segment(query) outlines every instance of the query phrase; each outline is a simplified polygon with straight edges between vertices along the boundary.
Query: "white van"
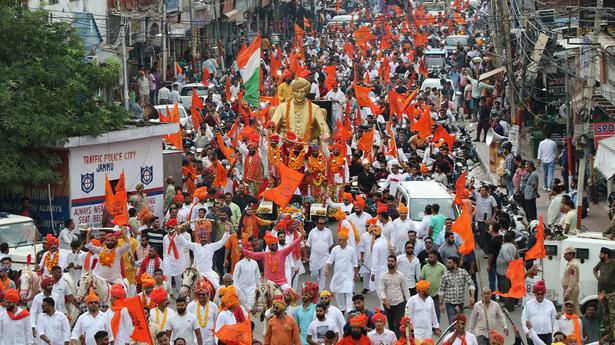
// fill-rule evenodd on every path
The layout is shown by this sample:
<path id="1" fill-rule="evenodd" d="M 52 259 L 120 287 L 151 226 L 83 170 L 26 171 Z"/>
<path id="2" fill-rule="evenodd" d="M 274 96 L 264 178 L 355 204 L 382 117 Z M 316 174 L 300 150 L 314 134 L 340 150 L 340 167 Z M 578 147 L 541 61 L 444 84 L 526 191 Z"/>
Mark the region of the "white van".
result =
<path id="1" fill-rule="evenodd" d="M 430 49 L 424 51 L 424 62 L 427 69 L 429 71 L 436 69 L 441 69 L 446 66 L 446 62 L 447 54 L 446 50 L 440 49 Z"/>
<path id="2" fill-rule="evenodd" d="M 39 233 L 32 219 L 24 216 L 11 214 L 2 214 L 0 217 L 0 243 L 8 243 L 9 247 L 9 254 L 13 262 L 12 269 L 17 270 L 21 269 L 27 263 L 27 256 L 31 254 L 31 263 L 35 264 L 36 253 L 42 249 Z"/>
<path id="3" fill-rule="evenodd" d="M 448 218 L 456 219 L 459 213 L 457 207 L 453 207 L 453 202 L 454 196 L 442 184 L 432 181 L 405 181 L 398 184 L 395 196 L 395 202 L 398 207 L 401 202 L 408 207 L 408 217 L 414 221 L 416 228 L 420 224 L 424 215 L 425 206 L 429 204 L 437 204 L 441 207 L 439 213 Z"/>
<path id="4" fill-rule="evenodd" d="M 576 249 L 576 259 L 580 268 L 579 287 L 579 304 L 584 311 L 583 306 L 589 302 L 597 300 L 597 281 L 593 274 L 593 267 L 600 261 L 599 256 L 601 247 L 606 247 L 615 252 L 615 241 L 605 239 L 600 232 L 584 232 L 574 236 L 569 236 L 565 239 L 561 241 L 545 240 L 546 257 L 537 263 L 541 269 L 540 276 L 547 284 L 547 292 L 546 297 L 558 305 L 563 305 L 563 289 L 561 285 L 561 279 L 567 263 L 563 256 L 563 251 L 568 247 L 572 247 Z"/>

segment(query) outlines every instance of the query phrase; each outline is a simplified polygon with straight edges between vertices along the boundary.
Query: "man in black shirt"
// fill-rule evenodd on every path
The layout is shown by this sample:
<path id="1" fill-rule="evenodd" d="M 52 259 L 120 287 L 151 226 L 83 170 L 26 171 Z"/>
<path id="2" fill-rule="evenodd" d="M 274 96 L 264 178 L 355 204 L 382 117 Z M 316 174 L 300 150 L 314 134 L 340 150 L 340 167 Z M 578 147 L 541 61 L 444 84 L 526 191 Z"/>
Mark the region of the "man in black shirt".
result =
<path id="1" fill-rule="evenodd" d="M 151 227 L 143 233 L 148 237 L 150 246 L 156 249 L 159 254 L 163 252 L 163 237 L 167 234 L 161 227 L 161 220 L 157 217 L 153 217 L 151 223 Z"/>
<path id="2" fill-rule="evenodd" d="M 477 130 L 477 134 L 475 140 L 476 142 L 480 141 L 481 131 L 485 132 L 484 133 L 482 141 L 486 141 L 487 132 L 490 125 L 490 119 L 491 107 L 487 105 L 484 97 L 481 97 L 479 105 L 479 110 L 478 112 L 479 116 Z"/>
<path id="3" fill-rule="evenodd" d="M 496 278 L 497 276 L 495 267 L 496 263 L 503 241 L 502 235 L 499 235 L 500 225 L 498 222 L 492 224 L 489 228 L 488 232 L 490 236 L 489 243 L 488 241 L 487 256 L 488 261 L 487 265 L 489 284 L 489 288 L 495 291 L 494 289 L 499 288 L 499 281 L 496 287 Z M 492 300 L 495 300 L 495 296 L 492 296 Z"/>
<path id="4" fill-rule="evenodd" d="M 245 209 L 248 205 L 253 204 L 253 203 L 258 204 L 258 200 L 251 195 L 246 193 L 246 187 L 243 183 L 238 185 L 236 194 L 233 196 L 232 201 L 234 203 L 239 207 L 243 215 Z"/>
<path id="5" fill-rule="evenodd" d="M 363 165 L 360 160 L 363 154 L 364 153 L 360 150 L 355 150 L 352 155 L 352 158 L 350 162 L 349 169 L 349 173 L 351 177 L 358 176 L 364 169 Z"/>
<path id="6" fill-rule="evenodd" d="M 358 181 L 360 189 L 363 193 L 367 193 L 371 191 L 373 187 L 378 181 L 376 177 L 371 168 L 371 164 L 365 164 L 362 172 L 358 174 Z"/>
<path id="7" fill-rule="evenodd" d="M 428 236 L 429 237 L 425 237 L 424 241 L 425 245 L 425 249 L 418 254 L 417 257 L 420 262 L 422 268 L 426 263 L 427 265 L 428 254 L 432 253 L 432 252 L 437 256 L 437 260 L 440 262 L 444 264 L 443 260 L 438 251 L 433 248 L 433 242 L 432 238 Z"/>

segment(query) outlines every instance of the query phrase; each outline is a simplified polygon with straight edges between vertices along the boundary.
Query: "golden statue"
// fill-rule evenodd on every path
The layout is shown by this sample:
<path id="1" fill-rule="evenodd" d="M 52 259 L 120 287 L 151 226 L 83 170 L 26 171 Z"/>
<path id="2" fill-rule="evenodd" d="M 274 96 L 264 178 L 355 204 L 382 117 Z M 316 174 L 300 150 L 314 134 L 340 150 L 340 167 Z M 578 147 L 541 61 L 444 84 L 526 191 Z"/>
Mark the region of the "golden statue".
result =
<path id="1" fill-rule="evenodd" d="M 293 133 L 297 136 L 297 141 L 306 143 L 318 140 L 327 140 L 330 136 L 330 130 L 328 126 L 326 118 L 327 114 L 326 110 L 321 108 L 306 98 L 310 90 L 311 83 L 303 78 L 297 78 L 291 82 L 290 87 L 292 91 L 292 99 L 279 105 L 273 113 L 272 120 L 275 124 L 275 130 L 285 139 L 287 130 Z"/>

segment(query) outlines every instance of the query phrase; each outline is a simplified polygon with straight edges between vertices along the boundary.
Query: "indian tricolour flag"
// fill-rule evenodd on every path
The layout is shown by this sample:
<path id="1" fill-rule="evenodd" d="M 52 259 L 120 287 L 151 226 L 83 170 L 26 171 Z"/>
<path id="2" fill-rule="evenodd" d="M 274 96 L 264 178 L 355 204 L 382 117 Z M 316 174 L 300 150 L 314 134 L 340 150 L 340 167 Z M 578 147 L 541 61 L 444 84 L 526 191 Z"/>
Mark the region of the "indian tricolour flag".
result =
<path id="1" fill-rule="evenodd" d="M 258 94 L 260 82 L 260 58 L 261 38 L 259 34 L 253 41 L 249 47 L 239 54 L 237 58 L 237 65 L 240 71 L 243 83 L 245 89 L 244 98 L 250 106 L 257 107 L 259 103 L 259 99 Z"/>

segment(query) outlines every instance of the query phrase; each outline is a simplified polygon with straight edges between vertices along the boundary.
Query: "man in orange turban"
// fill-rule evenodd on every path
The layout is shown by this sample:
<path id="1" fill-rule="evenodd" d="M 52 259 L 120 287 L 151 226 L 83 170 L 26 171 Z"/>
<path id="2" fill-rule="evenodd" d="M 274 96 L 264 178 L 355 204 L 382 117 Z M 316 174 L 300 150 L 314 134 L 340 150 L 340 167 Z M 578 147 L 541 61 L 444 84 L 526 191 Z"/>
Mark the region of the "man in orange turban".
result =
<path id="1" fill-rule="evenodd" d="M 358 275 L 358 261 L 356 252 L 354 248 L 348 244 L 349 230 L 347 227 L 340 227 L 338 234 L 338 245 L 333 248 L 326 262 L 325 271 L 325 277 L 330 273 L 333 265 L 334 273 L 330 285 L 330 289 L 335 295 L 339 309 L 343 312 L 349 312 L 354 309 L 354 304 L 352 300 L 354 289 L 354 282 Z"/>
<path id="2" fill-rule="evenodd" d="M 4 306 L 6 309 L 6 315 L 0 315 L 0 333 L 3 339 L 6 344 L 32 344 L 33 340 L 32 327 L 28 311 L 17 306 L 20 300 L 19 291 L 15 289 L 8 289 L 4 291 Z"/>
<path id="3" fill-rule="evenodd" d="M 72 341 L 77 343 L 81 337 L 85 338 L 85 345 L 95 345 L 96 343 L 94 336 L 98 331 L 108 331 L 108 322 L 107 315 L 100 311 L 100 298 L 95 294 L 94 290 L 90 287 L 88 295 L 84 298 L 87 305 L 88 312 L 81 315 L 78 318 L 72 333 Z M 110 341 L 113 341 L 113 335 L 109 334 Z"/>
<path id="4" fill-rule="evenodd" d="M 66 254 L 62 253 L 58 250 L 59 242 L 55 236 L 48 234 L 46 238 L 46 244 L 47 252 L 44 253 L 39 264 L 44 277 L 45 276 L 51 275 L 51 271 L 53 267 L 58 266 L 64 270 L 68 264 Z"/>
<path id="5" fill-rule="evenodd" d="M 429 280 L 420 280 L 416 285 L 417 294 L 410 297 L 406 305 L 406 314 L 413 320 L 414 332 L 414 337 L 420 339 L 431 338 L 433 333 L 439 336 L 440 332 L 438 319 L 436 315 L 436 306 L 432 298 L 428 293 L 430 286 Z"/>
<path id="6" fill-rule="evenodd" d="M 155 308 L 156 304 L 151 300 L 150 295 L 153 290 L 155 286 L 155 279 L 148 273 L 144 273 L 141 277 L 141 285 L 142 291 L 138 294 L 141 300 L 142 305 L 146 308 L 150 309 Z"/>
<path id="7" fill-rule="evenodd" d="M 110 309 L 107 313 L 110 318 L 110 325 L 113 336 L 114 342 L 118 344 L 126 344 L 131 342 L 130 338 L 133 328 L 132 320 L 127 310 L 124 306 L 124 300 L 126 297 L 126 292 L 122 284 L 116 284 L 111 287 L 110 294 L 111 295 L 110 299 L 111 305 Z"/>
<path id="8" fill-rule="evenodd" d="M 397 339 L 395 332 L 384 328 L 387 320 L 385 314 L 383 313 L 376 307 L 376 312 L 373 314 L 372 319 L 375 329 L 369 332 L 368 335 L 373 344 L 394 344 Z"/>
<path id="9" fill-rule="evenodd" d="M 149 296 L 153 302 L 157 305 L 155 309 L 150 312 L 149 321 L 155 323 L 161 330 L 165 330 L 167 325 L 168 320 L 175 316 L 176 312 L 168 307 L 168 294 L 166 290 L 162 287 L 158 287 L 151 292 Z"/>
<path id="10" fill-rule="evenodd" d="M 350 330 L 349 334 L 342 338 L 336 345 L 370 345 L 371 341 L 367 335 L 366 329 L 368 318 L 366 314 L 360 314 L 350 318 L 349 322 Z"/>

